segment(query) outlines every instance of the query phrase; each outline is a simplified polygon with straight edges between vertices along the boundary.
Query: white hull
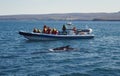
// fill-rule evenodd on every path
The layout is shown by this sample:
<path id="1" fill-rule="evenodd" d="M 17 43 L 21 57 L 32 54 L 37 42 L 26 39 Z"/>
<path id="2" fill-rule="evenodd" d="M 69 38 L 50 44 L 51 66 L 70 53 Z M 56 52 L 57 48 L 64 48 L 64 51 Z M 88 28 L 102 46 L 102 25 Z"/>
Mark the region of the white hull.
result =
<path id="1" fill-rule="evenodd" d="M 63 40 L 67 39 L 68 40 L 73 39 L 71 40 L 78 39 L 89 39 L 94 38 L 94 35 L 93 34 L 79 35 L 58 35 L 50 34 L 36 33 L 22 32 L 22 31 L 18 33 L 21 35 L 22 35 L 26 38 L 30 40 Z"/>

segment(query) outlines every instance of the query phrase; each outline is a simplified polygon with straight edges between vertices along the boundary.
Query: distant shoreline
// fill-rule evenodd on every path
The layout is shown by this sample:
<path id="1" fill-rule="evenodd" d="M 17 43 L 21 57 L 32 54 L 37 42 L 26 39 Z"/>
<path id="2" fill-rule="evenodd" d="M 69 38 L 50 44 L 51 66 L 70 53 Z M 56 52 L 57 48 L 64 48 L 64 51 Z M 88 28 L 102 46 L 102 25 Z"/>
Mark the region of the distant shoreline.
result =
<path id="1" fill-rule="evenodd" d="M 26 15 L 28 14 L 22 15 L 6 15 L 0 16 L 0 20 L 33 20 L 40 21 L 38 20 L 45 21 L 120 21 L 120 12 L 117 12 L 113 13 L 71 13 L 57 14 L 30 14 Z"/>
<path id="2" fill-rule="evenodd" d="M 0 21 L 95 21 L 93 22 L 98 21 L 111 21 L 115 22 L 116 21 L 120 21 L 120 20 L 32 20 L 28 19 L 24 20 L 20 19 L 22 20 L 14 19 L 0 19 Z"/>

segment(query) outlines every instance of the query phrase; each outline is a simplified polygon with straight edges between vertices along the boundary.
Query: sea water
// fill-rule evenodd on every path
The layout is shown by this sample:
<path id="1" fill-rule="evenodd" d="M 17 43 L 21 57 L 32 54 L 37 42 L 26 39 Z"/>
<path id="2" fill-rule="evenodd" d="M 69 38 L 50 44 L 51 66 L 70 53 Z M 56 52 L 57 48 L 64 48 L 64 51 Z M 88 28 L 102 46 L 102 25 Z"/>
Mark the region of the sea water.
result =
<path id="1" fill-rule="evenodd" d="M 29 31 L 33 31 L 33 28 L 43 29 L 43 25 L 46 25 L 52 28 L 56 28 L 57 30 L 61 30 L 62 26 L 62 25 L 66 23 L 66 21 L 16 21 L 10 20 L 4 21 L 6 20 L 1 20 L 0 23 L 0 76 L 82 76 L 120 76 L 120 22 L 114 21 L 116 22 L 106 21 L 72 21 L 73 24 L 78 28 L 85 28 L 86 25 L 91 28 L 93 29 L 93 33 L 95 34 L 95 38 L 93 39 L 88 39 L 72 40 L 68 40 L 42 41 L 30 41 L 19 35 L 18 32 L 21 30 Z M 54 48 L 62 46 L 67 46 L 65 45 L 69 45 L 72 47 L 77 49 L 76 51 L 62 52 L 50 52 L 48 49 Z"/>

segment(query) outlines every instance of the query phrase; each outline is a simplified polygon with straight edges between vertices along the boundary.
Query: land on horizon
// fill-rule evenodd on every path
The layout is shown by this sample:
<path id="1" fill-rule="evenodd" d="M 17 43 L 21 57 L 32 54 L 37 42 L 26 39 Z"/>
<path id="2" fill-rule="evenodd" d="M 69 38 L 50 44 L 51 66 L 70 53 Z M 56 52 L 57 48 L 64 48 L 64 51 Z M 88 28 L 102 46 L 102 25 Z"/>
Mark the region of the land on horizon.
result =
<path id="1" fill-rule="evenodd" d="M 14 15 L 2 15 L 0 16 L 0 20 L 64 20 L 79 21 L 120 21 L 120 12 L 116 12 L 112 13 L 59 13 L 53 14 L 55 13 L 51 14 L 28 14 Z"/>

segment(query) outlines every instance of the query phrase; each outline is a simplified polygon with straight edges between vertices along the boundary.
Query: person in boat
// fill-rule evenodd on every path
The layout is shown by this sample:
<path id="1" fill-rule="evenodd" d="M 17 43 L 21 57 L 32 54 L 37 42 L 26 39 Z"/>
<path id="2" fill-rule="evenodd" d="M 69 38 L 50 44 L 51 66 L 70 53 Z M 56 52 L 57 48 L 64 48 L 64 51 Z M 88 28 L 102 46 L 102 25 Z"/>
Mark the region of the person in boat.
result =
<path id="1" fill-rule="evenodd" d="M 76 35 L 76 33 L 77 29 L 75 28 L 77 27 L 73 27 L 73 30 Z"/>
<path id="2" fill-rule="evenodd" d="M 47 34 L 50 34 L 51 32 L 51 28 L 49 26 L 47 29 Z"/>
<path id="3" fill-rule="evenodd" d="M 62 28 L 62 33 L 63 35 L 67 35 L 66 26 L 64 24 Z"/>
<path id="4" fill-rule="evenodd" d="M 37 31 L 36 27 L 35 29 L 34 27 L 33 32 L 36 33 Z"/>
<path id="5" fill-rule="evenodd" d="M 35 33 L 41 33 L 41 30 L 36 28 L 34 28 L 33 31 Z"/>
<path id="6" fill-rule="evenodd" d="M 56 29 L 54 29 L 54 34 L 58 34 L 58 30 Z"/>
<path id="7" fill-rule="evenodd" d="M 37 27 L 36 29 L 35 27 L 33 30 L 34 33 L 37 33 L 38 31 Z"/>
<path id="8" fill-rule="evenodd" d="M 53 27 L 52 34 L 58 34 L 58 30 L 54 28 Z"/>
<path id="9" fill-rule="evenodd" d="M 55 32 L 55 28 L 53 28 L 51 33 L 54 34 Z"/>
<path id="10" fill-rule="evenodd" d="M 39 29 L 38 28 L 37 33 L 41 33 L 41 30 Z"/>
<path id="11" fill-rule="evenodd" d="M 47 33 L 47 26 L 45 24 L 43 28 L 43 33 Z"/>

